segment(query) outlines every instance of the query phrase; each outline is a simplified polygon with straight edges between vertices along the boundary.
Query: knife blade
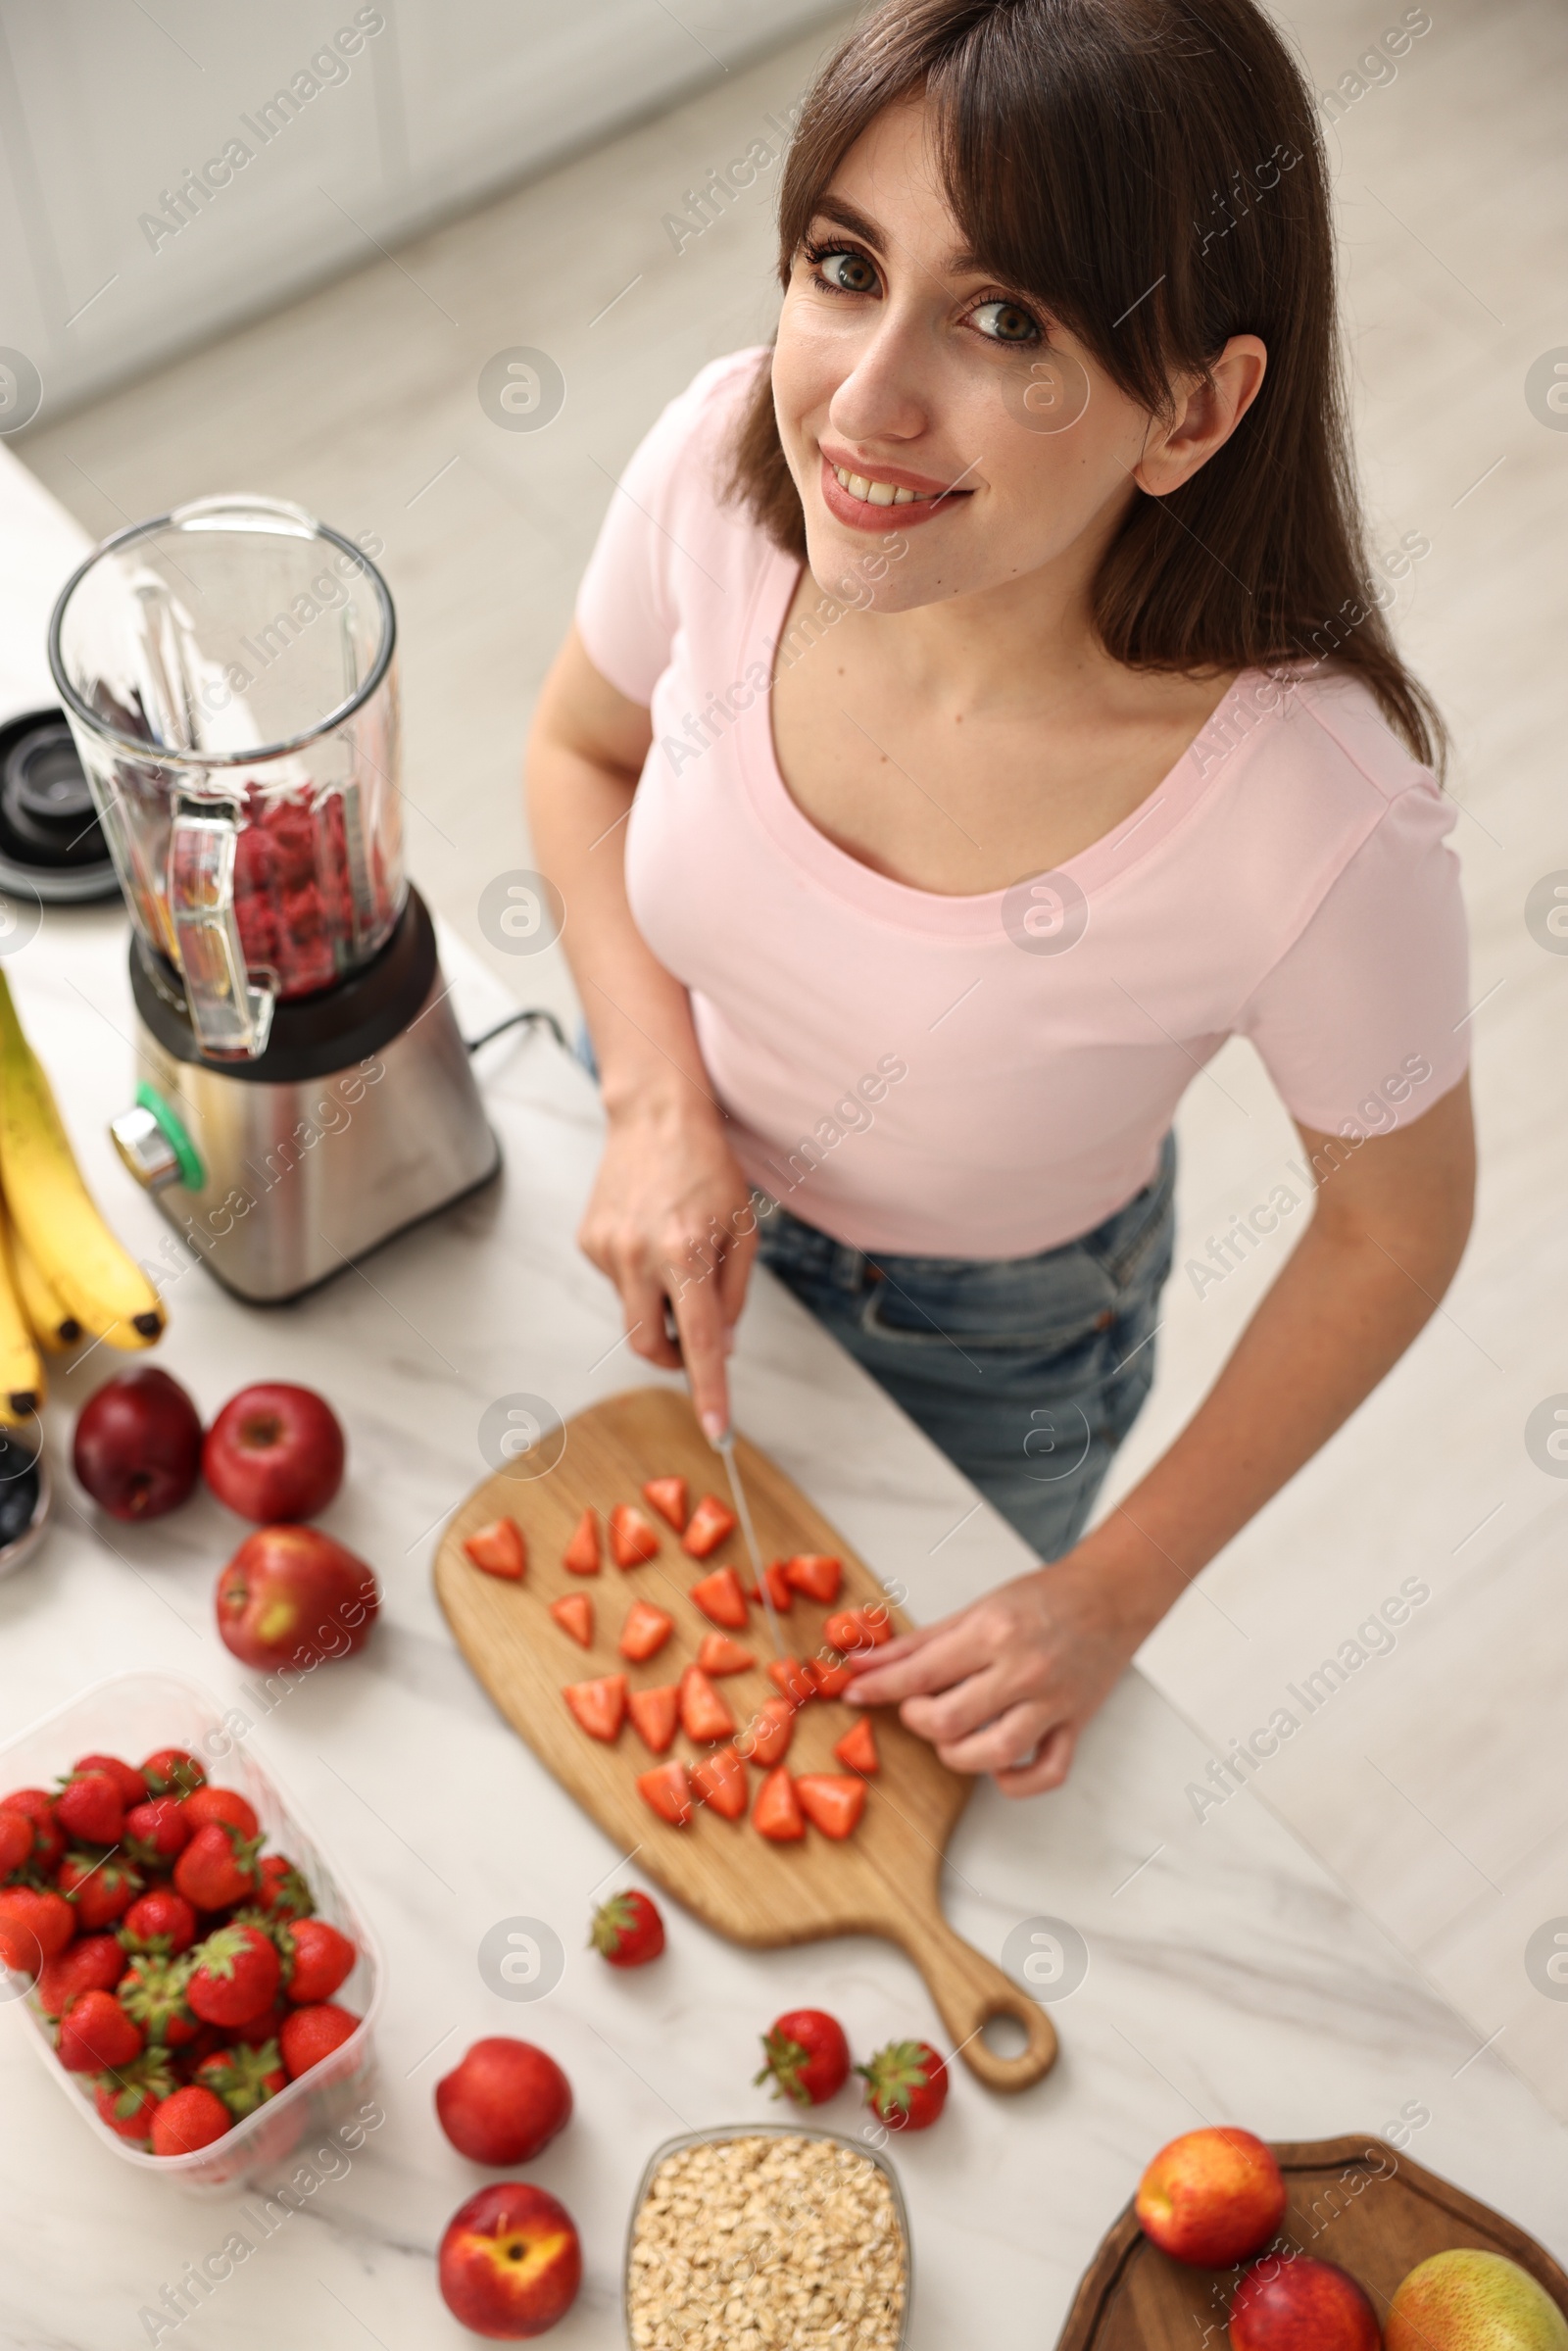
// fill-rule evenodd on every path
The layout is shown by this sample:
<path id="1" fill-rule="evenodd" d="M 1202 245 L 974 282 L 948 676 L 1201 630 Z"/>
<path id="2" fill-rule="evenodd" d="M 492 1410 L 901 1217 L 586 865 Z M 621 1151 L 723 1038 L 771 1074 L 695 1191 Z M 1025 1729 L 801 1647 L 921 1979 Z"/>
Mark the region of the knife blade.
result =
<path id="1" fill-rule="evenodd" d="M 755 1581 L 764 1608 L 775 1654 L 779 1659 L 787 1656 L 735 1453 L 733 1430 L 727 1429 L 721 1437 L 710 1442 L 723 1458 L 734 1503 L 753 1569 Z"/>

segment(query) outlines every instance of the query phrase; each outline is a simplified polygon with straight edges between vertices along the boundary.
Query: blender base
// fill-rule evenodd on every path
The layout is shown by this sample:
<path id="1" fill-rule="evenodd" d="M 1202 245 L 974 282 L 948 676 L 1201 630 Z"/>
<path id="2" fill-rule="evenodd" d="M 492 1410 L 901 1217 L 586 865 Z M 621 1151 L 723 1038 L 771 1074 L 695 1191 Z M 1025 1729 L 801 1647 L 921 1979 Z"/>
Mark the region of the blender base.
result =
<path id="1" fill-rule="evenodd" d="M 385 957 L 401 982 L 377 1020 L 345 1019 L 335 1062 L 329 1023 L 314 1007 L 311 1039 L 242 1066 L 206 1061 L 196 1053 L 187 1021 L 152 990 L 132 945 L 140 1104 L 187 1149 L 176 1173 L 148 1174 L 131 1161 L 169 1224 L 225 1290 L 249 1303 L 281 1304 L 304 1296 L 387 1241 L 493 1179 L 502 1164 L 437 962 L 428 913 L 413 892 Z M 401 1014 L 391 1035 L 376 1039 L 393 1011 Z M 280 1007 L 278 1027 L 287 1030 L 294 1007 Z"/>

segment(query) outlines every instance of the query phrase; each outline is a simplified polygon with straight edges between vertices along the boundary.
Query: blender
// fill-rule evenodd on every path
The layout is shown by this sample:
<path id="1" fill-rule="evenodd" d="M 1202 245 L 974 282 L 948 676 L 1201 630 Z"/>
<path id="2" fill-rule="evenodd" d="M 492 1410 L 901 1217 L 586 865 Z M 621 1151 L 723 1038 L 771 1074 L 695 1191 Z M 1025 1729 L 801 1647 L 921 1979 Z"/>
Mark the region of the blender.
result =
<path id="1" fill-rule="evenodd" d="M 500 1162 L 439 967 L 430 913 L 403 874 L 394 608 L 382 575 L 353 542 L 291 503 L 243 495 L 203 498 L 107 538 L 65 585 L 50 621 L 49 661 L 131 916 L 130 969 L 140 1085 L 110 1130 L 122 1161 L 224 1287 L 249 1301 L 279 1302 L 299 1296 L 401 1230 L 490 1179 Z"/>

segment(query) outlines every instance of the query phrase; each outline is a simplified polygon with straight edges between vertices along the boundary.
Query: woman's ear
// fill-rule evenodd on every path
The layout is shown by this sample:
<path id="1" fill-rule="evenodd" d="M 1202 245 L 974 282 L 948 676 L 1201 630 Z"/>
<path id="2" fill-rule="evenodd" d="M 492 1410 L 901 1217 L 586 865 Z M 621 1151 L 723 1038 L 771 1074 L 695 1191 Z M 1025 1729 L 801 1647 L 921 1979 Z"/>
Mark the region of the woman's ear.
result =
<path id="1" fill-rule="evenodd" d="M 1133 477 L 1150 496 L 1165 496 L 1191 478 L 1233 433 L 1261 387 L 1267 364 L 1267 349 L 1256 335 L 1230 336 L 1205 378 L 1194 378 L 1177 387 L 1175 416 L 1169 426 L 1154 420 Z"/>

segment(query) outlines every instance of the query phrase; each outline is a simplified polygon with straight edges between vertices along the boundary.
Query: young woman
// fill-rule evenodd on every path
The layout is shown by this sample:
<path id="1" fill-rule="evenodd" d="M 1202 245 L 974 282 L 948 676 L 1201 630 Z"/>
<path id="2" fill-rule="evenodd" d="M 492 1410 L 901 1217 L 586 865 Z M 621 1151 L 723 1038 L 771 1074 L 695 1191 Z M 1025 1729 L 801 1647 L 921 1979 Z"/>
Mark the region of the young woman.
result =
<path id="1" fill-rule="evenodd" d="M 1184 1586 L 1327 1440 L 1411 1344 L 1456 1269 L 1472 1196 L 1463 923 L 1430 706 L 1394 650 L 1361 541 L 1338 378 L 1331 232 L 1311 94 L 1250 0 L 891 0 L 847 38 L 807 100 L 780 188 L 782 312 L 773 345 L 713 362 L 662 414 L 625 469 L 539 708 L 529 758 L 535 850 L 569 906 L 565 937 L 602 1075 L 609 1135 L 581 1244 L 619 1290 L 633 1348 L 687 1373 L 710 1434 L 726 1426 L 725 1357 L 756 1249 L 1052 1562 L 882 1651 L 856 1686 L 864 1702 L 894 1703 L 949 1763 L 1022 1796 L 1060 1783 L 1085 1721 Z M 1230 1035 L 1252 1040 L 1318 1174 L 1312 1219 L 1183 1433 L 1123 1502 L 1084 1534 L 1097 1487 L 1148 1391 L 1171 1242 L 1172 1116 L 1183 1093 Z"/>

